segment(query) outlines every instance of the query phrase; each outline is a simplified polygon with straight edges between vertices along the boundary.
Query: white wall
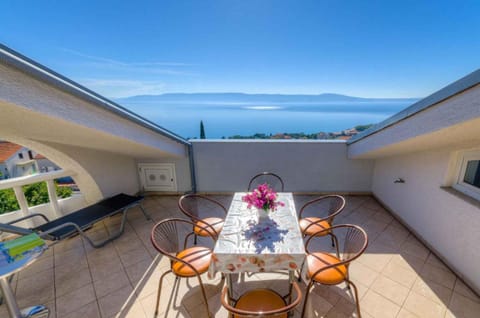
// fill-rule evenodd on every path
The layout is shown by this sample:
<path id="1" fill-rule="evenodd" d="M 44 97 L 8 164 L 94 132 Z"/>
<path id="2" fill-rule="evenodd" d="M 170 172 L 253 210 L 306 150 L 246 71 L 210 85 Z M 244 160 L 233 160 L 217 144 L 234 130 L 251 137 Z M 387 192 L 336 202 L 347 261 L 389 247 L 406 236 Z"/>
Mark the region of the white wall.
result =
<path id="1" fill-rule="evenodd" d="M 480 257 L 480 251 L 478 247 L 480 240 L 480 206 L 441 188 L 448 177 L 453 152 L 453 148 L 446 149 L 420 152 L 414 154 L 400 155 L 378 159 L 376 160 L 373 178 L 372 190 L 375 195 L 406 223 L 428 244 L 476 290 L 480 292 L 480 277 L 479 273 Z M 405 180 L 404 184 L 393 184 L 394 179 L 401 177 Z"/>
<path id="2" fill-rule="evenodd" d="M 134 158 L 113 153 L 84 148 L 57 144 L 45 143 L 49 146 L 54 148 L 59 151 L 76 160 L 89 174 L 94 180 L 102 193 L 103 197 L 108 197 L 122 192 L 128 194 L 136 194 L 140 189 L 136 163 Z M 81 192 L 88 190 L 80 187 Z M 78 175 L 73 178 L 76 181 L 79 176 Z"/>
<path id="3" fill-rule="evenodd" d="M 298 140 L 196 140 L 192 141 L 194 154 L 197 184 L 197 190 L 201 192 L 230 192 L 246 190 L 251 177 L 260 172 L 267 171 L 279 174 L 285 182 L 285 191 L 304 192 L 371 192 L 371 177 L 373 170 L 373 160 L 348 160 L 346 145 L 343 141 L 326 142 L 328 141 Z"/>

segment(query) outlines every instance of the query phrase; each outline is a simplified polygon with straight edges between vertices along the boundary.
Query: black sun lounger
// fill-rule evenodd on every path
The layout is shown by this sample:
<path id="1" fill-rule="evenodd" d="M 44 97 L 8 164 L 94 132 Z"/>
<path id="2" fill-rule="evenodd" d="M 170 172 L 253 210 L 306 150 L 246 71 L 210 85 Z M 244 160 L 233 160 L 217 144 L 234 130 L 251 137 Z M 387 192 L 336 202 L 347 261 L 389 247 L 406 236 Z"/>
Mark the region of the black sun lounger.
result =
<path id="1" fill-rule="evenodd" d="M 139 206 L 147 220 L 151 220 L 142 205 L 143 197 L 139 196 L 132 196 L 124 194 L 119 194 L 102 201 L 51 221 L 44 215 L 39 213 L 35 213 L 7 223 L 0 223 L 0 231 L 23 235 L 29 234 L 35 232 L 41 237 L 48 240 L 57 241 L 64 239 L 78 233 L 88 241 L 93 247 L 98 248 L 117 238 L 123 233 L 125 225 L 127 210 L 135 206 Z M 123 213 L 121 224 L 118 232 L 109 236 L 106 240 L 99 242 L 94 242 L 86 235 L 84 231 L 103 219 L 119 213 Z M 14 224 L 32 217 L 40 217 L 44 219 L 46 223 L 30 229 L 14 226 Z"/>

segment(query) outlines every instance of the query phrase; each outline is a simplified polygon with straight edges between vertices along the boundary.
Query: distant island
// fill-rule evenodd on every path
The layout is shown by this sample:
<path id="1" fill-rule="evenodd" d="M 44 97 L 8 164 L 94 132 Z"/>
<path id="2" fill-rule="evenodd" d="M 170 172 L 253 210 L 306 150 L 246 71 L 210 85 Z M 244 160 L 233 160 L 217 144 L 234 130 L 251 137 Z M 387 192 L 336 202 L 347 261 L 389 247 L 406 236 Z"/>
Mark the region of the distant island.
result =
<path id="1" fill-rule="evenodd" d="M 382 102 L 386 102 L 390 103 L 395 102 L 415 102 L 419 98 L 370 98 L 356 97 L 339 94 L 329 93 L 306 95 L 308 94 L 258 94 L 236 93 L 166 93 L 157 95 L 140 95 L 116 99 L 119 103 L 133 104 L 137 102 L 142 103 L 185 103 L 189 102 L 204 103 L 223 103 L 233 101 L 240 103 L 340 103 L 352 103 L 373 102 L 377 103 Z"/>
<path id="2" fill-rule="evenodd" d="M 300 94 L 257 94 L 235 93 L 168 93 L 157 95 L 139 95 L 115 100 L 135 113 L 187 139 L 204 136 L 208 139 L 346 139 L 369 127 L 368 123 L 378 123 L 416 102 L 418 98 L 368 98 L 329 93 L 312 95 Z M 203 134 L 200 129 L 201 120 L 204 125 Z"/>

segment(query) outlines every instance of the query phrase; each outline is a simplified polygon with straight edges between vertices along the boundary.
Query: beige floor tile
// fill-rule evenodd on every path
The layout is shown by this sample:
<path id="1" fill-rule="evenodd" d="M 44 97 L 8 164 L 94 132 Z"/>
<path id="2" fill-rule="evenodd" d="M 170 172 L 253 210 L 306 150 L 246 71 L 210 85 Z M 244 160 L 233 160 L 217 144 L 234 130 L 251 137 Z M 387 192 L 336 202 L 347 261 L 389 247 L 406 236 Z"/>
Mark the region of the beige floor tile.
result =
<path id="1" fill-rule="evenodd" d="M 426 261 L 426 263 L 434 266 L 439 268 L 443 270 L 449 271 L 450 270 L 445 263 L 438 258 L 435 254 L 432 253 L 431 252 Z"/>
<path id="2" fill-rule="evenodd" d="M 379 251 L 377 252 L 366 252 L 362 255 L 358 259 L 357 261 L 363 264 L 376 271 L 376 272 L 380 272 L 384 269 L 391 259 L 392 259 L 393 255 L 389 253 L 382 253 Z"/>
<path id="3" fill-rule="evenodd" d="M 406 253 L 416 257 L 424 261 L 428 258 L 430 252 L 427 247 L 425 247 L 422 243 L 414 241 L 408 241 L 408 238 L 407 241 L 402 245 L 401 250 Z"/>
<path id="4" fill-rule="evenodd" d="M 395 317 L 401 308 L 396 304 L 377 293 L 371 290 L 370 289 L 361 301 L 361 310 L 366 312 L 376 318 L 384 318 Z"/>
<path id="5" fill-rule="evenodd" d="M 126 286 L 98 299 L 99 306 L 102 317 L 111 317 L 115 315 L 120 312 L 127 311 L 135 303 L 136 297 L 131 286 Z"/>
<path id="6" fill-rule="evenodd" d="M 358 317 L 358 315 L 356 311 L 356 305 L 353 303 L 345 299 L 340 299 L 334 306 L 334 307 L 329 310 L 325 317 L 330 318 L 343 318 Z"/>
<path id="7" fill-rule="evenodd" d="M 46 270 L 50 270 L 53 268 L 54 264 L 53 259 L 54 261 L 54 259 L 53 255 L 46 256 L 42 256 L 33 263 L 27 267 L 21 270 L 18 275 L 20 280 L 29 277 L 33 275 L 37 275 L 42 272 Z"/>
<path id="8" fill-rule="evenodd" d="M 77 235 L 77 236 L 67 239 L 64 240 L 60 242 L 54 246 L 54 253 L 57 254 L 62 254 L 69 251 L 73 249 L 83 249 L 84 247 L 83 242 L 81 237 Z"/>
<path id="9" fill-rule="evenodd" d="M 423 279 L 432 281 L 453 290 L 455 284 L 456 278 L 455 274 L 454 274 L 449 270 L 443 270 L 437 267 L 433 266 L 429 264 L 425 264 L 420 274 Z"/>
<path id="10" fill-rule="evenodd" d="M 125 272 L 123 270 L 114 272 L 108 274 L 101 279 L 94 282 L 95 291 L 98 298 L 100 298 L 120 289 L 127 286 L 131 286 L 130 282 Z"/>
<path id="11" fill-rule="evenodd" d="M 82 308 L 86 305 L 92 302 L 96 299 L 94 291 L 93 284 L 90 284 L 75 290 L 56 299 L 56 309 L 58 317 L 63 317 L 70 313 L 74 312 Z"/>
<path id="12" fill-rule="evenodd" d="M 402 306 L 409 293 L 409 289 L 402 285 L 388 278 L 381 275 L 373 284 L 370 289 L 390 300 L 397 304 L 397 305 Z"/>
<path id="13" fill-rule="evenodd" d="M 405 302 L 403 307 L 410 312 L 420 317 L 425 318 L 433 318 L 444 317 L 446 308 L 446 306 L 442 304 L 442 305 L 427 298 L 413 291 L 411 291 Z"/>
<path id="14" fill-rule="evenodd" d="M 136 263 L 130 266 L 125 268 L 128 277 L 132 285 L 135 286 L 142 280 L 144 276 L 149 276 L 153 272 L 154 272 L 156 268 L 157 262 L 153 260 L 146 259 Z M 167 275 L 166 280 L 172 281 L 171 275 Z"/>
<path id="15" fill-rule="evenodd" d="M 115 317 L 116 318 L 150 318 L 154 316 L 147 316 L 140 302 L 136 301 L 130 306 L 126 306 L 118 313 L 112 316 L 111 317 L 111 318 Z"/>
<path id="16" fill-rule="evenodd" d="M 119 254 L 122 263 L 124 267 L 127 267 L 144 260 L 152 260 L 152 257 L 145 247 L 143 245 L 140 245 L 136 248 Z"/>
<path id="17" fill-rule="evenodd" d="M 72 264 L 84 263 L 86 262 L 85 251 L 82 246 L 82 248 L 77 248 L 71 249 L 63 253 L 54 253 L 54 257 L 55 266 L 68 266 Z"/>
<path id="18" fill-rule="evenodd" d="M 415 281 L 418 276 L 416 272 L 413 270 L 400 265 L 392 259 L 387 265 L 381 274 L 386 277 L 403 285 L 408 288 L 412 287 Z"/>
<path id="19" fill-rule="evenodd" d="M 340 293 L 343 293 L 343 289 L 342 291 L 338 291 L 336 292 L 337 287 L 333 286 L 321 285 L 317 284 L 314 288 L 311 289 L 311 292 L 313 292 L 329 302 L 330 304 L 335 305 L 338 301 L 342 299 L 343 300 L 340 295 Z M 306 286 L 302 285 L 302 290 L 305 290 Z"/>
<path id="20" fill-rule="evenodd" d="M 125 270 L 124 269 L 121 263 L 119 258 L 114 258 L 102 263 L 90 264 L 89 266 L 93 281 L 95 281 L 103 279 L 110 274 L 114 272 L 117 272 Z"/>
<path id="21" fill-rule="evenodd" d="M 305 317 L 324 317 L 333 307 L 334 306 L 327 301 L 327 300 L 320 296 L 315 293 L 311 292 L 308 298 L 307 303 L 305 309 Z"/>
<path id="22" fill-rule="evenodd" d="M 367 287 L 371 286 L 376 279 L 379 275 L 380 274 L 376 271 L 367 266 L 366 266 L 359 262 L 352 262 L 349 268 L 350 281 L 351 280 L 355 282 L 359 282 L 367 286 Z"/>
<path id="23" fill-rule="evenodd" d="M 480 296 L 476 294 L 473 290 L 464 283 L 461 279 L 457 278 L 454 289 L 455 292 L 460 294 L 476 302 L 479 302 L 480 304 Z"/>
<path id="24" fill-rule="evenodd" d="M 161 297 L 159 307 L 158 313 L 159 313 L 158 317 L 167 317 L 173 313 L 179 312 L 182 308 L 181 297 L 175 290 L 171 290 L 171 293 L 166 293 Z M 140 300 L 140 302 L 148 318 L 149 317 L 153 317 L 156 309 L 156 305 L 157 297 L 156 293 L 154 293 Z M 186 309 L 183 310 L 186 312 Z M 199 308 L 200 306 L 196 307 Z"/>
<path id="25" fill-rule="evenodd" d="M 410 312 L 404 308 L 401 308 L 401 309 L 398 315 L 397 314 L 397 318 L 422 318 Z"/>
<path id="26" fill-rule="evenodd" d="M 59 297 L 81 287 L 86 285 L 91 284 L 92 280 L 90 272 L 88 268 L 83 269 L 78 271 L 72 272 L 73 271 L 68 272 L 64 272 L 60 275 L 56 274 L 55 277 L 55 289 L 56 297 Z"/>
<path id="27" fill-rule="evenodd" d="M 429 280 L 425 280 L 421 278 L 418 278 L 412 287 L 412 291 L 413 291 L 439 304 L 446 306 L 449 303 L 453 290 Z"/>
<path id="28" fill-rule="evenodd" d="M 416 273 L 420 273 L 425 263 L 423 260 L 411 255 L 401 252 L 397 253 L 395 253 L 392 258 L 392 262 L 408 270 L 415 271 Z"/>
<path id="29" fill-rule="evenodd" d="M 65 318 L 101 318 L 98 307 L 98 303 L 95 301 L 92 302 L 83 306 L 79 309 L 63 317 Z"/>
<path id="30" fill-rule="evenodd" d="M 384 245 L 390 246 L 396 249 L 399 249 L 403 244 L 409 235 L 409 231 L 403 228 L 400 228 L 390 224 L 376 239 L 376 241 Z"/>
<path id="31" fill-rule="evenodd" d="M 25 307 L 34 305 L 39 304 L 44 304 L 49 301 L 54 300 L 54 278 L 53 269 L 52 269 L 41 272 L 39 275 L 34 275 L 23 279 L 19 279 L 17 283 L 16 292 L 16 298 L 18 303 L 20 307 Z"/>
<path id="32" fill-rule="evenodd" d="M 8 310 L 5 304 L 1 304 L 3 305 L 0 305 L 0 317 L 8 317 L 9 315 Z"/>
<path id="33" fill-rule="evenodd" d="M 447 311 L 446 318 L 478 318 L 480 311 L 480 303 L 475 302 L 468 298 L 455 292 L 454 292 Z"/>

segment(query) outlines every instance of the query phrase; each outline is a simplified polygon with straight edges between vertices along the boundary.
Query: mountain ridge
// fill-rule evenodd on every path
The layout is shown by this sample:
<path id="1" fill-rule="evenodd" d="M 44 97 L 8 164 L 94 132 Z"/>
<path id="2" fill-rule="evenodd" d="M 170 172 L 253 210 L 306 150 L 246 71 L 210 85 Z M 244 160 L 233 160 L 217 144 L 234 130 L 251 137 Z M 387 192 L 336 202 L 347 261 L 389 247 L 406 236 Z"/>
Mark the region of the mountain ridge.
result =
<path id="1" fill-rule="evenodd" d="M 385 101 L 392 102 L 399 101 L 397 102 L 414 101 L 419 100 L 419 98 L 365 98 L 332 93 L 314 94 L 253 94 L 232 92 L 230 93 L 169 93 L 154 95 L 139 95 L 123 98 L 115 99 L 120 102 L 171 102 L 224 102 L 228 101 L 245 102 L 380 102 Z"/>

